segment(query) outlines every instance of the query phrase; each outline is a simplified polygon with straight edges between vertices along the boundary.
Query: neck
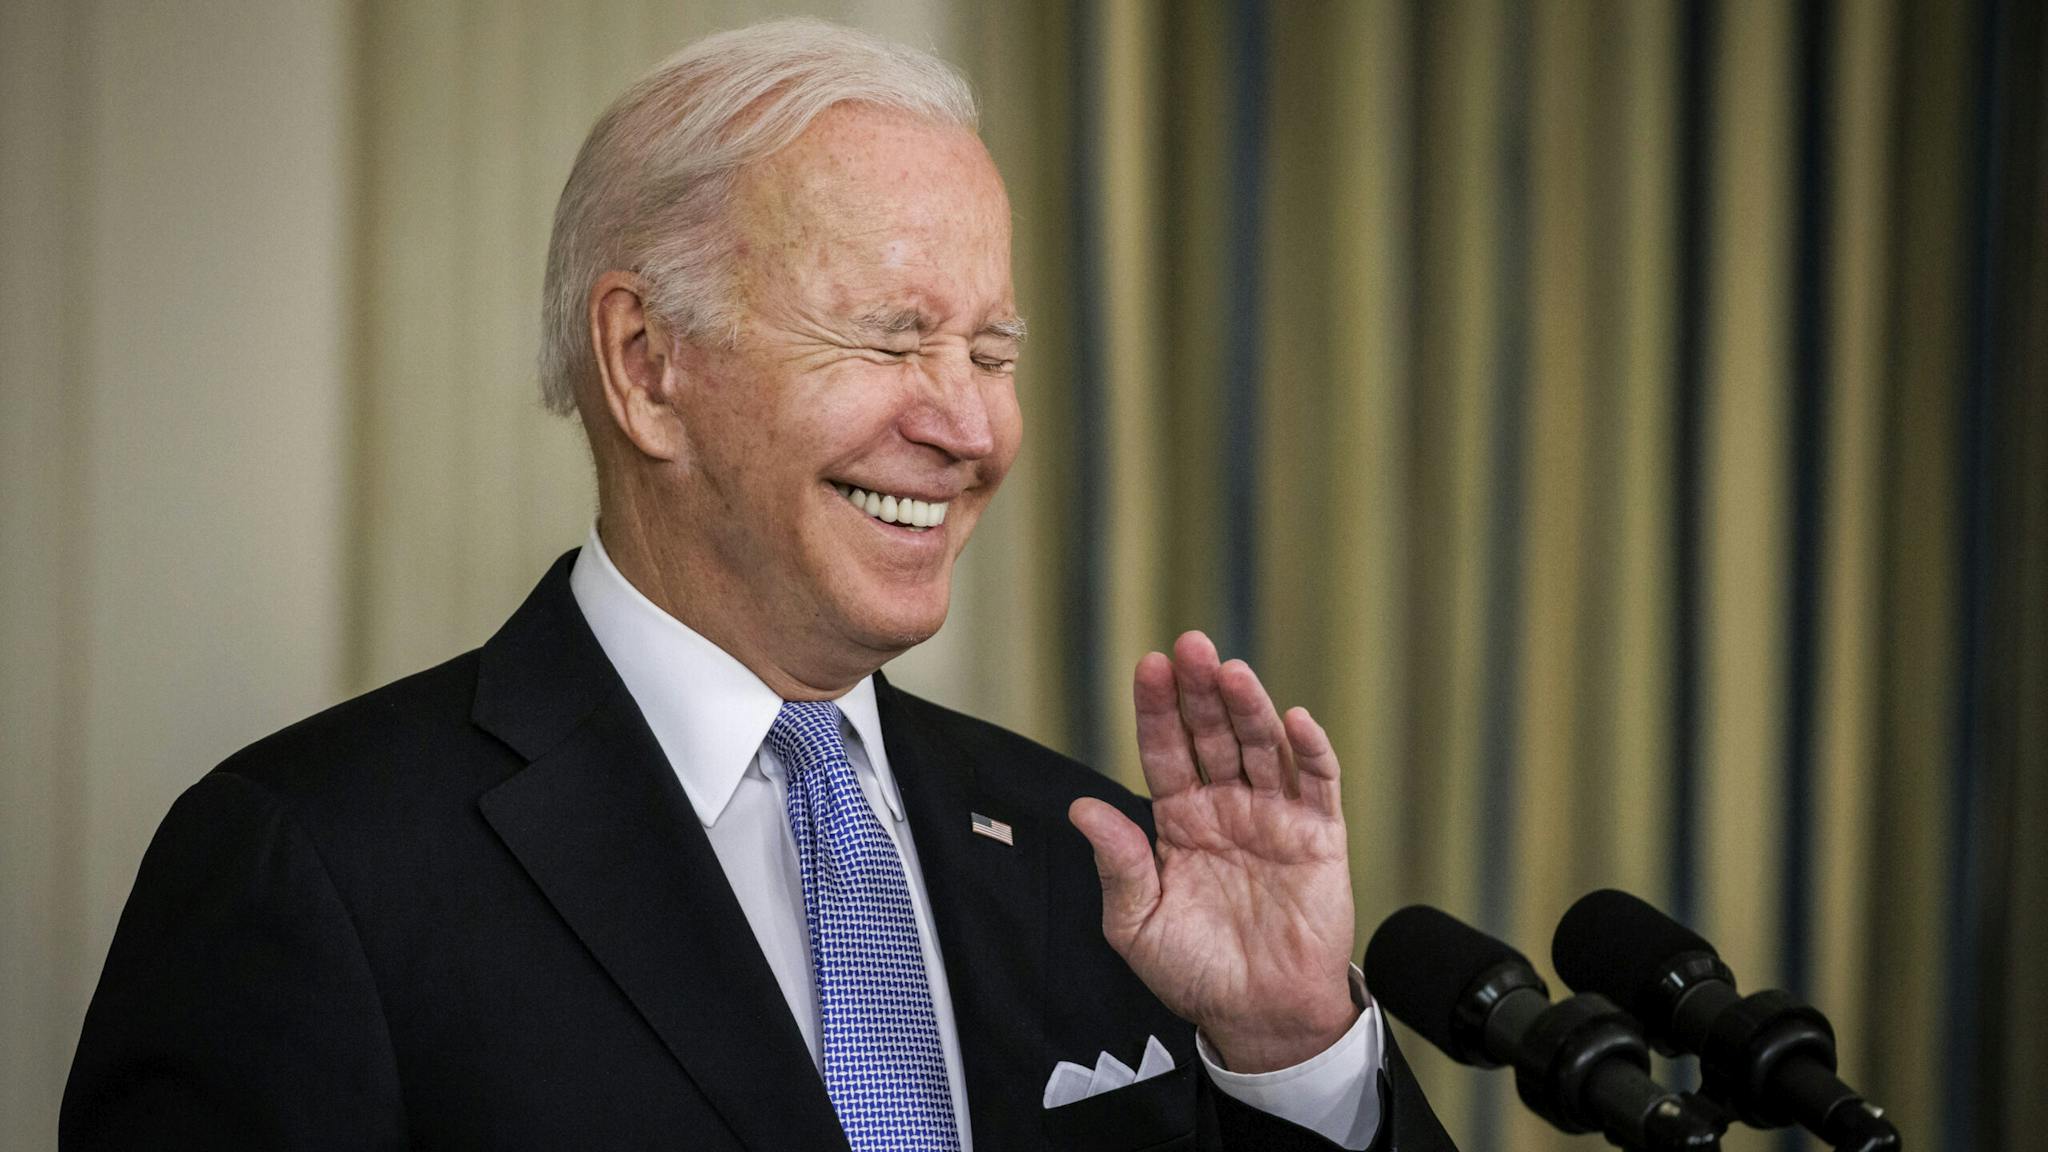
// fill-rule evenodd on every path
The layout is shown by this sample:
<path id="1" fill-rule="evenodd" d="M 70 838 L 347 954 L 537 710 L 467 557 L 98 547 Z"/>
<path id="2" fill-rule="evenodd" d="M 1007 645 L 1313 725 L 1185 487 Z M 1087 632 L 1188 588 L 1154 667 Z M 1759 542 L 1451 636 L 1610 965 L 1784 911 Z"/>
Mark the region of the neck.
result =
<path id="1" fill-rule="evenodd" d="M 634 514 L 633 507 L 604 503 L 597 528 L 607 556 L 622 576 L 653 604 L 736 659 L 784 700 L 835 700 L 882 666 L 895 652 L 834 653 L 808 650 L 771 625 L 768 613 L 748 594 L 747 589 L 646 517 Z"/>

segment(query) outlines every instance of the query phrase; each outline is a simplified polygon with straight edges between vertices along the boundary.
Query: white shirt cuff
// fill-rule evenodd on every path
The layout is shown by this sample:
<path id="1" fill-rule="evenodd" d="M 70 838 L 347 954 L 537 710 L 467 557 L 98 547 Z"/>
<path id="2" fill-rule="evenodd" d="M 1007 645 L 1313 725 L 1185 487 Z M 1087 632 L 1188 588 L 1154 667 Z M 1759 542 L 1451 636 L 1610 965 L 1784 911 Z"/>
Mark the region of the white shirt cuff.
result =
<path id="1" fill-rule="evenodd" d="M 1269 1072 L 1250 1074 L 1232 1072 L 1222 1067 L 1217 1054 L 1206 1037 L 1197 1032 L 1197 1051 L 1208 1075 L 1220 1090 L 1249 1106 L 1312 1130 L 1348 1150 L 1368 1149 L 1380 1123 L 1378 1080 L 1384 1061 L 1384 1028 L 1376 1005 L 1368 1002 L 1352 1027 L 1333 1046 L 1297 1065 Z M 1362 988 L 1362 977 L 1353 966 L 1354 988 Z"/>

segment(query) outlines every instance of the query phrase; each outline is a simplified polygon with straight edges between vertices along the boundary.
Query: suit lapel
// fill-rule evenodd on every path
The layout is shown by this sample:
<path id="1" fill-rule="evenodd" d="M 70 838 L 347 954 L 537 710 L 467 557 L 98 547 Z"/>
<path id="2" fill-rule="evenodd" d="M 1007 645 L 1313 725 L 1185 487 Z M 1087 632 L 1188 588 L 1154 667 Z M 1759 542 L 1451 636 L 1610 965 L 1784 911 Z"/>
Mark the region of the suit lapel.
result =
<path id="1" fill-rule="evenodd" d="M 572 554 L 557 564 L 521 609 L 484 650 L 474 718 L 531 760 L 527 768 L 481 797 L 482 812 L 548 899 L 744 1143 L 758 1149 L 847 1147 L 820 1077 L 704 832 L 650 730 L 577 611 L 567 583 Z"/>
<path id="2" fill-rule="evenodd" d="M 942 950 L 962 1053 L 972 1128 L 978 1152 L 1040 1145 L 1043 1082 L 1051 1067 L 1039 1012 L 1044 983 L 1046 916 L 1045 833 L 1030 797 L 1006 787 L 1001 772 L 976 772 L 976 758 L 915 713 L 932 706 L 905 697 L 877 675 L 877 699 L 890 765 L 903 797 Z M 976 812 L 1012 825 L 1014 846 L 972 832 L 971 817 Z"/>

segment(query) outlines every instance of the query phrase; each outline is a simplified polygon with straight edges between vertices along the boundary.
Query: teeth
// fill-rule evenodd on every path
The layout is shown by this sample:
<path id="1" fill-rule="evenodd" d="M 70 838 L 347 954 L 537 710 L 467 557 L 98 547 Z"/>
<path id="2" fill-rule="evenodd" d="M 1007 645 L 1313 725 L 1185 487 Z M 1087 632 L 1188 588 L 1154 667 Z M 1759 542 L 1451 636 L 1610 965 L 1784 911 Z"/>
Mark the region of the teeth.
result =
<path id="1" fill-rule="evenodd" d="M 849 485 L 835 482 L 834 486 L 853 506 L 886 523 L 893 523 L 919 530 L 943 525 L 949 502 L 929 502 L 868 491 Z"/>

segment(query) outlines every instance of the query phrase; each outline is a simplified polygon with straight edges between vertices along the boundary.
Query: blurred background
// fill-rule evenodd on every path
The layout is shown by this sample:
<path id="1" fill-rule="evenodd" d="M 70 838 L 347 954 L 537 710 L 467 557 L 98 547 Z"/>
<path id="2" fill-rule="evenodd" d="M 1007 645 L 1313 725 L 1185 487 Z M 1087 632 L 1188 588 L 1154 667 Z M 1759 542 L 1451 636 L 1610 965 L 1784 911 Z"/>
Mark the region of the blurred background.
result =
<path id="1" fill-rule="evenodd" d="M 939 51 L 973 78 L 1016 205 L 1018 286 L 1035 334 L 1020 376 L 1028 449 L 965 559 L 948 628 L 890 670 L 914 689 L 1016 728 L 1137 782 L 1127 679 L 1138 656 L 1200 626 L 1329 726 L 1344 758 L 1362 936 L 1402 902 L 1431 901 L 1516 943 L 1545 969 L 1555 918 L 1589 887 L 1626 886 L 1696 925 L 1750 987 L 1789 986 L 1831 1013 L 1847 1078 L 1890 1109 L 1913 1148 L 2038 1147 L 2048 1047 L 2048 651 L 2048 19 L 2027 0 L 1064 0 L 1058 3 L 481 0 L 3 0 L 0 15 L 0 1148 L 46 1148 L 81 1017 L 143 847 L 174 795 L 235 748 L 315 709 L 483 642 L 595 511 L 579 431 L 540 412 L 534 364 L 541 266 L 553 202 L 584 130 L 629 79 L 697 34 L 795 10 L 839 18 Z M 1450 1132 L 1470 1151 L 1602 1145 L 1549 1135 L 1512 1100 L 1506 1076 L 1458 1069 L 1406 1043 Z"/>

